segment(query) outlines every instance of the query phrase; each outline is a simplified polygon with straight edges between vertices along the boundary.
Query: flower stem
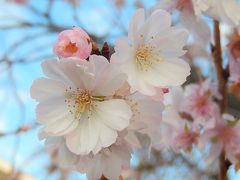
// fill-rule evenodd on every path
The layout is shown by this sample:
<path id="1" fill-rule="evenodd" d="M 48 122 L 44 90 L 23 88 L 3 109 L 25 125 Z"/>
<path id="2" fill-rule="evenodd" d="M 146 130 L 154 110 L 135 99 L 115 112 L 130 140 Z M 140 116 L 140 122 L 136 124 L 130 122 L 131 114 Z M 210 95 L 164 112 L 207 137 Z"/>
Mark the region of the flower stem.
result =
<path id="1" fill-rule="evenodd" d="M 227 79 L 225 75 L 225 72 L 223 68 L 222 61 L 222 57 L 221 38 L 219 24 L 219 22 L 215 20 L 214 23 L 214 37 L 215 45 L 213 53 L 215 66 L 216 68 L 218 80 L 218 89 L 222 97 L 221 101 L 219 102 L 221 113 L 224 113 L 226 109 L 227 105 Z M 226 152 L 222 151 L 219 160 L 219 169 L 218 180 L 227 180 L 227 174 L 228 166 L 226 162 L 225 153 Z"/>

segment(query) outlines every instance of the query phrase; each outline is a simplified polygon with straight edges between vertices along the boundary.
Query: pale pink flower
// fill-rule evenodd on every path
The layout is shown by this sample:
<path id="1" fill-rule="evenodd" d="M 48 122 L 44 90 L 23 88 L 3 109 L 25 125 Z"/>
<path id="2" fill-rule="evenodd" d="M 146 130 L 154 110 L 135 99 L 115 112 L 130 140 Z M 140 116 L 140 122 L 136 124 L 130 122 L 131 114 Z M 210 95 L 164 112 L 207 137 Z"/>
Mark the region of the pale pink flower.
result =
<path id="1" fill-rule="evenodd" d="M 68 169 L 72 170 L 75 169 L 75 164 L 77 163 L 78 159 L 79 156 L 71 152 L 67 147 L 65 142 L 64 137 L 56 136 L 49 136 L 42 128 L 39 133 L 39 138 L 40 140 L 44 140 L 44 144 L 48 153 L 50 154 L 54 154 L 55 156 L 56 162 L 61 168 Z"/>
<path id="2" fill-rule="evenodd" d="M 175 9 L 176 10 L 180 11 L 180 15 L 179 18 L 184 27 L 186 27 L 193 35 L 197 42 L 202 45 L 205 46 L 205 44 L 209 44 L 210 42 L 211 37 L 211 33 L 210 29 L 206 23 L 201 19 L 202 11 L 207 9 L 208 7 L 204 0 L 199 0 L 201 1 L 195 0 L 162 0 L 153 8 L 156 9 L 164 9 L 172 13 Z"/>
<path id="3" fill-rule="evenodd" d="M 171 27 L 171 17 L 169 13 L 162 10 L 158 10 L 152 13 L 149 17 L 145 19 L 145 13 L 143 9 L 139 9 L 135 14 L 130 22 L 128 34 L 128 39 L 124 38 L 118 39 L 116 43 L 115 50 L 116 52 L 112 55 L 111 61 L 118 64 L 122 71 L 127 74 L 128 78 L 127 80 L 131 88 L 131 92 L 139 91 L 141 93 L 150 96 L 156 96 L 161 88 L 180 85 L 186 81 L 186 77 L 190 74 L 190 66 L 185 61 L 180 58 L 185 52 L 183 49 L 187 36 L 187 31 L 184 29 L 175 27 Z"/>
<path id="4" fill-rule="evenodd" d="M 126 143 L 122 142 L 123 143 L 116 143 L 107 148 L 102 149 L 99 153 L 93 156 L 92 155 L 84 156 L 80 157 L 77 164 L 76 165 L 77 170 L 81 172 L 86 174 L 89 180 L 94 180 L 99 179 L 103 174 L 107 179 L 111 180 L 115 180 L 118 179 L 121 174 L 122 171 L 130 168 L 131 150 L 131 148 Z"/>
<path id="5" fill-rule="evenodd" d="M 224 22 L 232 26 L 238 26 L 240 22 L 240 6 L 237 1 L 238 0 L 205 0 L 206 5 L 207 3 L 208 8 L 203 9 L 204 13 L 205 14 L 215 19 L 216 20 Z M 201 0 L 197 0 L 199 1 Z"/>
<path id="6" fill-rule="evenodd" d="M 181 111 L 182 109 L 182 103 L 185 99 L 183 90 L 180 86 L 175 88 L 171 88 L 169 93 L 165 95 L 165 99 L 164 103 L 166 107 L 164 111 L 163 112 L 163 120 L 161 124 L 161 134 L 160 139 L 161 143 L 160 148 L 172 148 L 175 152 L 179 152 L 180 150 L 191 151 L 193 145 L 196 145 L 198 142 L 199 133 L 197 129 L 193 126 L 192 125 L 192 121 L 191 116 L 186 113 Z"/>
<path id="7" fill-rule="evenodd" d="M 191 13 L 192 15 L 191 16 L 199 17 L 203 15 L 205 15 L 209 16 L 214 19 L 220 21 L 222 21 L 230 25 L 235 26 L 239 25 L 240 21 L 240 7 L 237 1 L 235 0 L 162 0 L 158 3 L 157 7 L 166 9 L 172 11 L 172 10 L 177 9 L 183 12 L 193 12 Z M 205 30 L 202 27 L 201 30 Z M 193 21 L 190 22 L 193 23 Z"/>
<path id="8" fill-rule="evenodd" d="M 180 152 L 178 151 L 183 150 L 187 152 L 191 152 L 193 145 L 197 145 L 198 144 L 199 132 L 194 131 L 193 128 L 189 128 L 187 124 L 186 123 L 185 127 L 181 127 L 183 128 L 179 131 L 177 133 L 173 140 L 172 147 L 176 152 Z"/>
<path id="9" fill-rule="evenodd" d="M 60 33 L 58 37 L 58 40 L 54 47 L 54 51 L 58 56 L 63 58 L 72 57 L 77 57 L 81 59 L 85 59 L 89 57 L 90 54 L 92 49 L 92 44 L 89 35 L 82 29 L 78 27 L 74 27 L 73 29 L 69 30 L 65 30 Z"/>
<path id="10" fill-rule="evenodd" d="M 197 84 L 191 84 L 185 87 L 185 99 L 183 102 L 182 107 L 182 111 L 184 111 L 188 113 L 192 116 L 194 120 L 194 124 L 197 126 L 199 125 L 204 127 L 205 128 L 213 128 L 215 125 L 215 120 L 214 116 L 219 110 L 218 106 L 214 100 L 214 98 L 218 99 L 222 98 L 221 97 L 217 90 L 217 85 L 213 83 L 209 80 L 205 80 L 204 82 Z"/>
<path id="11" fill-rule="evenodd" d="M 136 146 L 140 143 L 136 143 L 137 141 L 136 133 L 146 134 L 150 138 L 150 142 L 149 149 L 150 150 L 152 146 L 155 147 L 159 144 L 159 139 L 161 122 L 162 118 L 162 112 L 164 107 L 162 102 L 160 101 L 156 101 L 151 98 L 147 96 L 145 96 L 139 93 L 135 93 L 135 94 L 127 96 L 126 99 L 128 103 L 131 108 L 133 114 L 129 125 L 127 129 L 127 133 L 126 138 L 130 144 L 136 145 Z"/>
<path id="12" fill-rule="evenodd" d="M 116 92 L 115 96 L 120 97 L 126 100 L 130 107 L 133 114 L 130 120 L 129 126 L 126 128 L 125 135 L 124 139 L 134 148 L 140 148 L 141 146 L 139 141 L 141 141 L 136 135 L 140 133 L 149 136 L 150 140 L 149 150 L 150 150 L 152 146 L 156 146 L 159 142 L 159 136 L 162 116 L 162 112 L 164 108 L 162 101 L 157 101 L 151 97 L 143 95 L 142 94 L 137 92 L 132 94 L 130 92 L 130 88 L 128 84 L 125 84 L 120 90 Z"/>
<path id="13" fill-rule="evenodd" d="M 231 162 L 235 164 L 240 162 L 239 160 L 240 154 L 240 125 L 239 121 L 233 120 L 232 119 L 230 115 L 221 117 L 221 115 L 219 114 L 215 116 L 216 120 L 216 126 L 212 129 L 206 130 L 200 139 L 201 148 L 209 142 L 213 143 L 209 154 L 207 160 L 208 163 L 210 163 L 219 156 L 222 151 L 224 151 L 226 155 L 226 159 L 227 157 Z"/>
<path id="14" fill-rule="evenodd" d="M 64 137 L 55 137 L 49 136 L 43 131 L 41 131 L 40 136 L 41 139 L 45 139 L 45 145 L 47 149 L 50 153 L 56 152 L 58 164 L 61 168 L 69 169 L 78 171 L 82 173 L 86 173 L 89 180 L 94 180 L 99 179 L 103 175 L 110 180 L 115 180 L 120 176 L 122 171 L 130 168 L 131 149 L 129 145 L 123 140 L 118 140 L 117 142 L 106 148 L 104 148 L 96 154 L 91 153 L 87 155 L 77 155 L 71 152 L 67 147 L 64 141 Z"/>
<path id="15" fill-rule="evenodd" d="M 67 146 L 72 153 L 84 155 L 92 152 L 97 153 L 102 148 L 107 147 L 114 143 L 118 136 L 117 132 L 121 131 L 129 125 L 129 121 L 132 115 L 129 105 L 123 99 L 111 99 L 117 89 L 119 89 L 126 79 L 125 75 L 118 72 L 116 67 L 112 66 L 107 59 L 101 56 L 92 55 L 94 56 L 90 56 L 89 61 L 84 60 L 80 61 L 77 59 L 61 59 L 60 61 L 52 60 L 45 61 L 42 65 L 43 70 L 47 78 L 40 78 L 34 81 L 31 90 L 31 96 L 39 102 L 36 110 L 37 120 L 39 123 L 44 125 L 44 131 L 51 136 L 64 136 Z"/>

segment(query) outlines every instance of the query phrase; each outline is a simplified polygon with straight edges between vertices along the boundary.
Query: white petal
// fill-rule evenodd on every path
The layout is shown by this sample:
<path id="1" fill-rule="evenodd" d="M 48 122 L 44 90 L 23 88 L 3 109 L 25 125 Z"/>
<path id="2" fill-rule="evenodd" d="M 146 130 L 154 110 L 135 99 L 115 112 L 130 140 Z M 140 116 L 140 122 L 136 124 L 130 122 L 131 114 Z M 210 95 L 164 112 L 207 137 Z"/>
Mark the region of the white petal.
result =
<path id="1" fill-rule="evenodd" d="M 59 147 L 59 152 L 58 156 L 59 158 L 59 162 L 61 166 L 61 167 L 65 167 L 68 168 L 73 167 L 75 163 L 76 163 L 78 159 L 77 155 L 74 154 L 69 151 L 65 144 L 65 142 L 62 142 L 60 149 Z"/>
<path id="2" fill-rule="evenodd" d="M 123 70 L 128 76 L 128 80 L 127 80 L 131 88 L 131 93 L 133 93 L 137 91 L 142 92 L 140 93 L 145 94 L 151 96 L 152 96 L 156 94 L 156 91 L 154 87 L 150 84 L 146 82 L 145 82 L 143 78 L 141 78 L 141 72 L 138 71 L 134 63 L 133 62 L 129 62 L 122 66 Z"/>
<path id="3" fill-rule="evenodd" d="M 121 167 L 122 163 L 120 158 L 118 154 L 112 153 L 111 154 L 110 158 L 108 158 L 108 156 L 104 158 L 104 163 L 106 164 L 102 167 L 104 168 L 103 170 L 104 176 L 105 176 L 109 179 L 115 180 L 113 179 L 118 179 L 118 178 L 121 174 Z M 108 168 L 111 167 L 113 168 Z"/>
<path id="4" fill-rule="evenodd" d="M 100 136 L 101 146 L 103 147 L 107 147 L 111 145 L 116 142 L 116 140 L 118 135 L 116 131 L 103 124 L 102 125 L 102 126 L 100 130 Z"/>
<path id="5" fill-rule="evenodd" d="M 71 80 L 75 86 L 76 87 L 89 90 L 93 89 L 95 82 L 95 78 L 91 71 L 90 73 L 88 67 L 85 65 L 90 62 L 88 62 L 84 60 L 74 60 L 68 59 L 65 61 L 60 61 L 61 65 L 65 72 L 65 73 Z"/>
<path id="6" fill-rule="evenodd" d="M 163 60 L 163 62 L 153 64 L 152 69 L 145 73 L 143 73 L 142 78 L 144 78 L 146 81 L 155 86 L 159 86 L 163 87 L 174 86 L 182 85 L 186 80 L 187 76 L 190 75 L 190 66 L 184 61 L 180 59 L 176 58 L 173 59 Z"/>
<path id="7" fill-rule="evenodd" d="M 68 113 L 67 105 L 66 104 L 64 100 L 64 98 L 58 97 L 53 97 L 53 98 L 46 100 L 38 104 L 36 110 L 37 117 L 38 117 L 40 121 L 38 122 L 43 123 L 45 122 L 44 117 L 53 118 L 59 115 L 60 117 L 63 114 Z"/>
<path id="8" fill-rule="evenodd" d="M 181 53 L 183 53 L 182 49 L 186 42 L 188 35 L 188 31 L 182 28 L 170 27 L 172 28 L 169 28 L 163 32 L 159 33 L 158 37 L 155 38 L 150 42 L 155 45 L 160 52 L 177 52 L 181 51 L 180 55 L 182 55 Z"/>
<path id="9" fill-rule="evenodd" d="M 118 131 L 122 130 L 128 126 L 130 118 L 131 118 L 132 114 L 131 110 L 129 106 L 124 100 L 116 99 L 105 101 L 96 103 L 97 106 L 96 111 L 98 118 L 109 127 L 115 130 L 119 130 Z"/>
<path id="10" fill-rule="evenodd" d="M 128 37 L 131 43 L 136 44 L 137 37 L 139 37 L 139 30 L 142 26 L 144 24 L 145 18 L 145 14 L 144 9 L 139 9 L 139 11 L 138 9 L 132 18 L 130 23 L 129 24 Z"/>
<path id="11" fill-rule="evenodd" d="M 40 78 L 36 80 L 32 84 L 30 92 L 31 93 L 31 97 L 37 100 L 38 101 L 42 101 L 55 97 L 60 96 L 64 94 L 64 89 L 65 91 L 66 86 L 65 86 L 59 81 L 49 79 L 45 78 Z"/>
<path id="12" fill-rule="evenodd" d="M 95 147 L 99 138 L 100 131 L 100 127 L 98 123 L 97 119 L 92 116 L 90 119 L 81 119 L 76 129 L 72 132 L 66 135 L 66 144 L 70 151 L 76 154 L 85 155 L 90 153 Z"/>
<path id="13" fill-rule="evenodd" d="M 92 71 L 90 72 L 93 72 L 96 77 L 102 76 L 102 73 L 104 73 L 106 69 L 107 67 L 108 69 L 109 64 L 110 64 L 106 58 L 102 56 L 95 55 L 91 55 L 89 58 L 89 63 L 88 63 L 90 68 L 88 68 Z"/>
<path id="14" fill-rule="evenodd" d="M 53 98 L 48 100 L 47 100 L 38 104 L 36 110 L 37 122 L 41 123 L 41 124 L 45 125 L 44 130 L 46 132 L 52 135 L 56 135 L 58 136 L 69 133 L 70 132 L 77 127 L 77 122 L 68 111 L 68 110 L 64 101 L 60 98 Z"/>
<path id="15" fill-rule="evenodd" d="M 72 87 L 86 89 L 91 90 L 92 87 L 93 89 L 94 81 L 94 77 L 88 70 L 88 66 L 87 68 L 86 63 L 88 61 L 83 60 L 68 58 L 70 59 L 63 59 L 60 61 L 52 60 L 48 60 L 44 62 L 43 61 L 42 68 L 43 70 L 46 75 L 50 78 L 64 82 L 67 86 L 71 86 Z"/>
<path id="16" fill-rule="evenodd" d="M 181 19 L 183 24 L 187 29 L 191 31 L 196 39 L 196 41 L 202 44 L 202 46 L 206 46 L 205 45 L 210 43 L 211 39 L 211 31 L 208 25 L 205 21 L 193 15 L 186 12 L 183 15 L 182 13 Z"/>
<path id="17" fill-rule="evenodd" d="M 94 90 L 94 95 L 99 96 L 109 96 L 114 94 L 123 84 L 126 80 L 127 78 L 126 74 L 120 72 L 118 67 L 114 64 L 112 64 L 108 66 L 102 74 L 102 75 L 97 78 L 97 84 Z"/>
<path id="18" fill-rule="evenodd" d="M 78 121 L 72 118 L 69 118 L 69 116 L 65 117 L 63 117 L 58 119 L 53 122 L 47 123 L 44 129 L 44 131 L 50 134 L 50 135 L 61 136 L 67 134 L 71 132 L 75 129 L 76 129 L 77 125 L 78 125 Z"/>
<path id="19" fill-rule="evenodd" d="M 54 60 L 47 60 L 42 63 L 42 68 L 45 75 L 50 78 L 56 80 L 62 81 L 66 83 L 66 85 L 72 85 L 72 83 L 68 76 L 64 73 L 64 71 L 61 66 L 59 62 L 60 61 Z"/>
<path id="20" fill-rule="evenodd" d="M 157 10 L 153 12 L 150 17 L 149 17 L 140 31 L 146 38 L 148 40 L 155 36 L 162 31 L 170 27 L 171 23 L 171 18 L 170 14 L 166 11 L 162 10 Z"/>

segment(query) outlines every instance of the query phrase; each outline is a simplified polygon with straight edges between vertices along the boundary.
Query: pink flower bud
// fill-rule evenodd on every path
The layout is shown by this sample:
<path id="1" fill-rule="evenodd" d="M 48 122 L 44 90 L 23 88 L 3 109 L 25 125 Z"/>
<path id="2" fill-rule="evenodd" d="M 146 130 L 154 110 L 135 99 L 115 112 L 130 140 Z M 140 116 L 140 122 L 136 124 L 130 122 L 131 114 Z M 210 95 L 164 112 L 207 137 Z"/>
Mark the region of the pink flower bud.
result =
<path id="1" fill-rule="evenodd" d="M 162 89 L 164 94 L 169 93 L 169 88 L 164 88 Z"/>
<path id="2" fill-rule="evenodd" d="M 65 30 L 60 33 L 58 37 L 58 40 L 54 47 L 54 51 L 58 56 L 63 58 L 72 57 L 77 57 L 81 59 L 86 59 L 90 55 L 92 48 L 92 44 L 90 38 L 86 32 L 80 28 L 76 27 L 70 30 Z"/>

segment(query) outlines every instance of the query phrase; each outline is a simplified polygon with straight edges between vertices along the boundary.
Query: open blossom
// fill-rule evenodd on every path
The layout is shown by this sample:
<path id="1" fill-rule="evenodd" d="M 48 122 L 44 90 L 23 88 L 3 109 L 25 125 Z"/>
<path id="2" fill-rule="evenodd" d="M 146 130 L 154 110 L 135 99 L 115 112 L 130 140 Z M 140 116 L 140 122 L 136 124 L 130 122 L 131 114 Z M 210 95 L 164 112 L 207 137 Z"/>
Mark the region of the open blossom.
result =
<path id="1" fill-rule="evenodd" d="M 196 145 L 198 142 L 199 134 L 198 129 L 194 127 L 192 123 L 193 119 L 191 119 L 192 117 L 186 113 L 181 111 L 182 102 L 185 98 L 183 89 L 180 87 L 175 87 L 177 88 L 172 88 L 169 93 L 165 95 L 165 99 L 164 103 L 166 107 L 164 111 L 163 112 L 163 120 L 161 123 L 161 134 L 160 138 L 161 144 L 160 148 L 172 148 L 175 152 L 179 152 L 180 150 L 191 151 L 193 145 Z"/>
<path id="2" fill-rule="evenodd" d="M 190 2 L 186 3 L 186 1 L 193 1 L 192 2 L 195 15 L 199 16 L 204 14 L 205 15 L 209 16 L 215 19 L 215 20 L 222 21 L 230 25 L 235 26 L 239 25 L 240 21 L 240 7 L 236 0 L 178 0 L 176 1 L 181 1 L 185 4 L 190 4 L 188 3 Z"/>
<path id="3" fill-rule="evenodd" d="M 57 156 L 57 159 L 59 166 L 65 169 L 73 169 L 86 174 L 89 180 L 94 180 L 99 179 L 103 175 L 110 180 L 116 180 L 120 176 L 122 171 L 130 168 L 131 150 L 130 146 L 123 140 L 117 140 L 117 142 L 106 148 L 104 148 L 96 154 L 91 153 L 87 155 L 77 155 L 71 152 L 67 147 L 64 141 L 64 137 L 57 137 L 49 136 L 43 131 L 41 131 L 40 136 L 41 139 L 45 139 L 45 145 L 47 149 L 50 153 L 54 152 Z"/>
<path id="4" fill-rule="evenodd" d="M 110 180 L 114 180 L 118 179 L 121 174 L 122 171 L 130 168 L 131 150 L 127 144 L 120 143 L 120 144 L 116 143 L 114 144 L 108 148 L 102 149 L 97 155 L 93 156 L 89 155 L 84 157 L 80 157 L 76 166 L 79 171 L 86 174 L 89 180 L 93 180 L 98 179 L 103 175 Z"/>
<path id="5" fill-rule="evenodd" d="M 86 32 L 82 29 L 78 27 L 74 27 L 73 29 L 69 30 L 65 30 L 60 33 L 58 37 L 58 40 L 54 47 L 54 51 L 58 56 L 63 58 L 72 57 L 77 57 L 81 59 L 86 59 L 90 55 L 92 48 L 92 44 L 90 38 Z"/>
<path id="6" fill-rule="evenodd" d="M 186 52 L 182 50 L 185 43 L 187 36 L 186 30 L 181 28 L 171 27 L 171 17 L 169 13 L 162 10 L 158 10 L 152 13 L 151 16 L 145 19 L 145 13 L 143 9 L 139 9 L 132 19 L 129 26 L 128 39 L 122 38 L 117 40 L 115 48 L 115 53 L 110 60 L 114 63 L 118 63 L 122 71 L 127 74 L 128 78 L 127 80 L 131 88 L 131 92 L 139 91 L 141 93 L 150 96 L 155 96 L 158 92 L 158 88 L 180 85 L 186 81 L 186 77 L 190 74 L 190 67 L 186 62 L 179 58 L 181 56 Z"/>
<path id="7" fill-rule="evenodd" d="M 206 15 L 211 17 L 215 19 L 216 20 L 222 21 L 230 25 L 235 26 L 239 25 L 240 21 L 240 7 L 236 0 L 161 0 L 158 6 L 165 8 L 169 10 L 178 9 L 184 12 L 188 11 L 188 12 L 192 11 L 195 16 L 199 17 L 202 15 Z"/>
<path id="8" fill-rule="evenodd" d="M 204 10 L 206 10 L 208 7 L 204 0 L 162 0 L 153 8 L 155 9 L 159 9 L 157 8 L 168 10 L 166 11 L 172 12 L 176 10 L 180 11 L 179 19 L 183 25 L 185 27 L 192 33 L 197 42 L 205 47 L 206 44 L 210 43 L 211 35 L 210 29 L 206 23 L 202 20 L 201 16 Z"/>
<path id="9" fill-rule="evenodd" d="M 220 113 L 216 116 L 217 122 L 216 126 L 212 129 L 207 130 L 203 135 L 200 140 L 201 144 L 201 146 L 204 146 L 207 142 L 211 141 L 212 145 L 207 162 L 210 163 L 216 158 L 219 156 L 222 151 L 224 151 L 226 155 L 226 159 L 227 158 L 234 164 L 239 164 L 240 162 L 240 125 L 239 121 L 234 120 L 234 118 L 230 115 L 224 115 L 221 117 Z"/>
<path id="10" fill-rule="evenodd" d="M 197 145 L 198 143 L 199 133 L 195 131 L 191 128 L 189 128 L 186 124 L 185 127 L 180 130 L 174 138 L 172 146 L 175 151 L 177 152 L 181 150 L 183 150 L 187 152 L 191 152 L 192 148 L 193 145 Z"/>
<path id="11" fill-rule="evenodd" d="M 132 94 L 130 92 L 130 87 L 126 82 L 125 85 L 120 88 L 116 93 L 115 96 L 119 96 L 126 100 L 126 101 L 130 107 L 132 112 L 132 117 L 131 117 L 129 125 L 123 133 L 125 135 L 124 139 L 130 144 L 132 148 L 139 148 L 141 147 L 141 143 L 139 142 L 139 138 L 137 137 L 137 133 L 139 134 L 140 133 L 146 135 L 150 138 L 149 151 L 153 146 L 155 147 L 158 145 L 159 141 L 160 129 L 162 117 L 162 112 L 164 108 L 162 101 L 156 101 L 150 97 L 149 97 L 137 92 Z"/>
<path id="12" fill-rule="evenodd" d="M 205 0 L 205 4 L 209 7 L 204 9 L 204 14 L 208 15 L 213 18 L 217 20 L 222 21 L 230 25 L 234 26 L 238 26 L 240 22 L 240 6 L 237 1 L 238 0 Z M 199 1 L 201 0 L 197 0 Z"/>
<path id="13" fill-rule="evenodd" d="M 201 15 L 203 10 L 208 8 L 208 4 L 206 4 L 205 0 L 161 0 L 156 6 L 160 8 L 166 9 L 168 11 L 172 11 L 176 9 L 182 11 L 188 11 L 193 13 L 193 15 L 199 16 Z"/>
<path id="14" fill-rule="evenodd" d="M 199 125 L 203 126 L 205 128 L 210 128 L 214 127 L 215 123 L 215 120 L 214 115 L 219 112 L 218 105 L 214 101 L 215 97 L 216 99 L 220 99 L 221 97 L 217 90 L 217 85 L 212 83 L 211 80 L 205 80 L 204 82 L 197 84 L 193 84 L 186 86 L 185 95 L 185 99 L 183 102 L 182 106 L 182 110 L 189 113 L 193 118 L 194 120 L 194 124 L 198 126 Z"/>
<path id="15" fill-rule="evenodd" d="M 131 108 L 133 114 L 131 120 L 130 119 L 130 124 L 128 128 L 128 133 L 127 137 L 133 140 L 137 138 L 136 137 L 134 138 L 136 132 L 148 135 L 150 139 L 150 143 L 149 150 L 150 150 L 152 146 L 155 147 L 159 144 L 159 131 L 161 124 L 162 115 L 163 107 L 163 103 L 152 99 L 139 93 L 134 94 L 127 97 L 127 101 L 129 105 Z"/>
<path id="16" fill-rule="evenodd" d="M 123 99 L 112 99 L 113 94 L 118 90 L 126 79 L 125 75 L 119 73 L 104 57 L 94 55 L 90 57 L 89 61 L 80 61 L 77 59 L 47 60 L 42 64 L 43 72 L 48 77 L 35 80 L 31 89 L 31 96 L 39 102 L 36 110 L 37 120 L 39 123 L 44 125 L 44 130 L 48 135 L 55 136 L 64 136 L 65 138 L 66 144 L 70 151 L 76 154 L 89 154 L 91 151 L 95 153 L 101 150 L 101 148 L 107 147 L 114 143 L 118 136 L 117 132 L 122 130 L 128 126 L 132 113 L 128 104 Z"/>

